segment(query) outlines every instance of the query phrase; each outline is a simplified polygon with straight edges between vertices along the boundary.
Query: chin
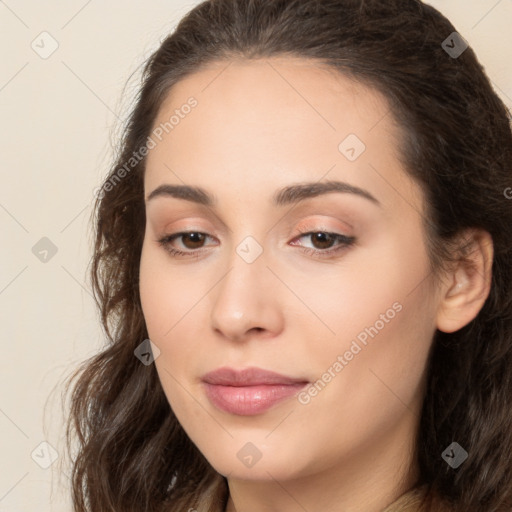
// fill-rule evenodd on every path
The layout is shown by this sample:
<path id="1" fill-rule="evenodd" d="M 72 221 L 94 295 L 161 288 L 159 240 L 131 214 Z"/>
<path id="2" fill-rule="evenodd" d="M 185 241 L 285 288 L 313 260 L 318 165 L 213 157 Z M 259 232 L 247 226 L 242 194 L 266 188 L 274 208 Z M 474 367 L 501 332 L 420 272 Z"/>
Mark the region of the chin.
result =
<path id="1" fill-rule="evenodd" d="M 219 473 L 231 479 L 249 480 L 256 481 L 289 480 L 303 476 L 315 466 L 302 450 L 300 456 L 295 446 L 284 446 L 281 441 L 275 444 L 259 442 L 256 437 L 246 436 L 241 437 L 237 436 L 233 439 L 230 438 L 227 444 L 218 443 L 215 450 L 207 449 L 201 450 L 212 467 Z M 254 443 L 247 439 L 254 438 Z"/>
<path id="2" fill-rule="evenodd" d="M 270 461 L 264 462 L 263 458 L 251 467 L 246 467 L 237 461 L 229 460 L 220 461 L 215 464 L 210 463 L 217 472 L 230 479 L 257 481 L 271 481 L 276 480 L 281 481 L 285 481 L 298 476 L 296 473 L 291 471 L 289 461 L 288 464 L 285 460 L 279 461 Z"/>

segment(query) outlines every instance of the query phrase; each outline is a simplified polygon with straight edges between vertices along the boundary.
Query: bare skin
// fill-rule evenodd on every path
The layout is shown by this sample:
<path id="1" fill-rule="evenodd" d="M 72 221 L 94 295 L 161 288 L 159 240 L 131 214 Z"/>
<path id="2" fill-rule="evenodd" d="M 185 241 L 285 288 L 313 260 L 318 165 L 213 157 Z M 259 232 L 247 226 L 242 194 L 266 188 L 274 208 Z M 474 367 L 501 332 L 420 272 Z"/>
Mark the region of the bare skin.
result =
<path id="1" fill-rule="evenodd" d="M 289 512 L 299 510 L 331 512 L 379 512 L 415 484 L 418 474 L 414 446 L 424 391 L 427 360 L 436 328 L 450 333 L 461 328 L 477 315 L 489 292 L 493 244 L 487 232 L 470 231 L 466 234 L 475 242 L 471 258 L 477 272 L 460 262 L 437 283 L 430 272 L 422 222 L 425 209 L 421 188 L 408 177 L 398 159 L 399 130 L 392 120 L 386 100 L 377 92 L 306 59 L 274 58 L 248 61 L 217 62 L 175 84 L 154 125 L 162 124 L 193 95 L 198 103 L 149 153 L 145 178 L 145 197 L 162 184 L 199 186 L 216 198 L 216 204 L 207 206 L 186 199 L 160 195 L 146 201 L 147 224 L 141 260 L 140 293 L 149 336 L 161 352 L 155 363 L 164 391 L 181 425 L 212 466 L 228 479 L 230 494 L 226 512 Z M 279 402 L 261 414 L 245 416 L 221 411 L 206 396 L 201 376 L 224 365 L 239 369 L 255 366 L 314 383 L 322 379 L 322 390 Z M 271 201 L 279 189 L 301 183 L 325 183 L 329 181 L 345 182 L 364 191 L 377 201 L 356 193 L 333 191 L 277 206 Z M 166 235 L 184 232 L 205 233 L 205 238 L 179 236 L 167 245 L 188 254 L 173 256 L 157 241 Z M 249 468 L 241 456 L 248 442 L 255 446 L 262 458 Z M 352 244 L 345 246 L 328 232 L 355 238 Z M 242 255 L 263 251 L 250 264 Z M 340 147 L 349 134 L 357 135 Z"/>

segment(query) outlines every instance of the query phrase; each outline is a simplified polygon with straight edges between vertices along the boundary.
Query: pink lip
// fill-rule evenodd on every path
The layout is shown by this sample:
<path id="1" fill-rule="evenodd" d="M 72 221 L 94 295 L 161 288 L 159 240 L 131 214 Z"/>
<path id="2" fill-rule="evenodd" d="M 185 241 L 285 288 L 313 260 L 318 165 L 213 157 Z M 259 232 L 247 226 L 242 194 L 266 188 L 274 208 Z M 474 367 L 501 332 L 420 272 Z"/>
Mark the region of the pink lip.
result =
<path id="1" fill-rule="evenodd" d="M 253 415 L 262 413 L 277 403 L 295 394 L 309 382 L 304 379 L 292 378 L 273 372 L 253 367 L 237 371 L 230 368 L 224 367 L 208 373 L 202 378 L 207 396 L 214 406 L 228 413 L 239 415 Z"/>

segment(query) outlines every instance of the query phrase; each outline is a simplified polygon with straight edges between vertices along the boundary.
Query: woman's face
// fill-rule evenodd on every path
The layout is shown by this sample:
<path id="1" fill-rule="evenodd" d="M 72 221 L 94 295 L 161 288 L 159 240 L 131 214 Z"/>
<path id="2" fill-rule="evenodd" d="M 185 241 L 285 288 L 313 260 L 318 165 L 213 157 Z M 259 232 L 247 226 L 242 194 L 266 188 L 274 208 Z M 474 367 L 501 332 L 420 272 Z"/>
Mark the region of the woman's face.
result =
<path id="1" fill-rule="evenodd" d="M 405 173 L 397 152 L 399 136 L 384 98 L 380 94 L 305 59 L 275 58 L 263 60 L 218 62 L 176 84 L 158 114 L 152 138 L 157 145 L 148 153 L 145 186 L 147 224 L 140 265 L 140 294 L 149 336 L 161 353 L 154 361 L 168 401 L 189 437 L 219 473 L 237 479 L 286 480 L 334 469 L 349 479 L 377 460 L 409 456 L 422 402 L 427 358 L 436 325 L 437 293 L 433 293 L 422 224 L 424 208 L 421 190 Z M 260 372 L 235 374 L 251 367 L 282 375 L 274 379 Z M 229 370 L 205 383 L 205 375 L 220 368 Z"/>

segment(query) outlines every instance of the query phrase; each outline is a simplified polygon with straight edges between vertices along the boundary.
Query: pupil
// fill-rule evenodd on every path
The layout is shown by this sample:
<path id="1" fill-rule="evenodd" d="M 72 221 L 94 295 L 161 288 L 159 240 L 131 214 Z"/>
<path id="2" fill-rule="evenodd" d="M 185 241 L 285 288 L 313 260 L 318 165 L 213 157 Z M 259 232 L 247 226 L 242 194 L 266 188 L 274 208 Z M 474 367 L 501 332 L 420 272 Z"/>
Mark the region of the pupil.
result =
<path id="1" fill-rule="evenodd" d="M 330 247 L 332 243 L 332 238 L 330 234 L 324 233 L 317 233 L 313 234 L 313 244 L 314 244 L 316 248 L 321 248 L 325 249 Z M 316 245 L 314 241 L 318 241 L 320 244 L 320 246 Z"/>
<path id="2" fill-rule="evenodd" d="M 204 235 L 200 233 L 190 233 L 185 235 L 184 240 L 191 240 L 190 244 L 185 243 L 188 249 L 189 248 L 196 248 L 202 244 L 204 237 Z"/>

